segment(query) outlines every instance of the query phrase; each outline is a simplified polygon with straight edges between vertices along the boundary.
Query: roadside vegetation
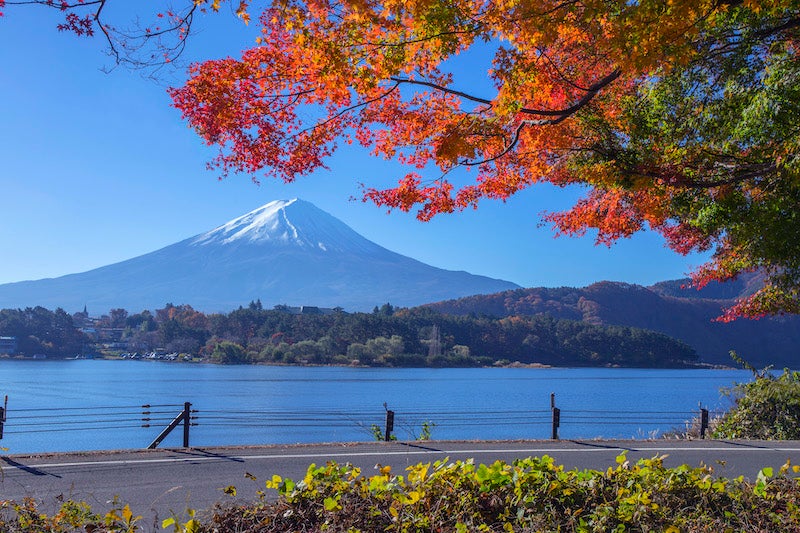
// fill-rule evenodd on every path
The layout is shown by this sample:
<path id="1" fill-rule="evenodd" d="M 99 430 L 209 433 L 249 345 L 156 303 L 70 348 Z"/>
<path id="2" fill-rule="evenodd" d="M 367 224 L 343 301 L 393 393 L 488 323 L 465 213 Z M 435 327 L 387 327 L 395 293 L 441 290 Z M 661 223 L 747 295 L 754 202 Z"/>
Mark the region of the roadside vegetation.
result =
<path id="1" fill-rule="evenodd" d="M 401 476 L 378 464 L 378 474 L 366 476 L 356 467 L 331 463 L 321 466 L 311 465 L 303 479 L 296 481 L 275 476 L 265 481 L 254 502 L 246 505 L 221 505 L 206 513 L 189 512 L 189 520 L 170 518 L 160 524 L 164 531 L 176 533 L 367 532 L 512 532 L 545 531 L 588 532 L 658 531 L 663 532 L 757 532 L 800 531 L 800 486 L 797 466 L 786 465 L 777 472 L 764 468 L 755 480 L 715 478 L 711 467 L 688 467 L 666 468 L 660 456 L 630 464 L 624 454 L 617 458 L 617 466 L 604 471 L 566 470 L 547 456 L 487 465 L 448 460 L 410 466 Z M 145 532 L 145 527 L 127 506 L 118 506 L 105 516 L 95 515 L 85 503 L 67 501 L 53 517 L 39 512 L 32 500 L 21 503 L 0 502 L 0 530 L 10 533 Z M 225 493 L 236 496 L 236 487 L 224 488 Z"/>
<path id="2" fill-rule="evenodd" d="M 796 440 L 800 438 L 800 372 L 784 369 L 782 374 L 776 376 L 768 369 L 758 370 L 732 352 L 732 357 L 745 368 L 753 372 L 755 379 L 746 383 L 739 383 L 724 391 L 733 398 L 734 405 L 714 424 L 713 438 L 728 439 Z"/>

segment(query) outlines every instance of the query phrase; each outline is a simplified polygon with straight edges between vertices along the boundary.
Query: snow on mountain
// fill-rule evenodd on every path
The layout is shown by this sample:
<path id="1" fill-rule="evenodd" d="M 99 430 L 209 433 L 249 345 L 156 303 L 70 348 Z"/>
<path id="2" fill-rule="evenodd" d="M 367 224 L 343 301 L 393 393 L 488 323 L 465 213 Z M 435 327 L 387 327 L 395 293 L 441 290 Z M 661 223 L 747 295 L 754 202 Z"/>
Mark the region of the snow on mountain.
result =
<path id="1" fill-rule="evenodd" d="M 363 251 L 380 247 L 360 235 L 339 220 L 306 201 L 295 199 L 273 201 L 240 217 L 234 219 L 212 230 L 192 238 L 192 244 L 201 246 L 238 244 L 267 245 L 282 247 L 297 247 L 309 250 L 332 251 L 344 251 L 357 249 Z"/>
<path id="2" fill-rule="evenodd" d="M 132 312 L 163 307 L 166 303 L 187 304 L 204 311 L 228 311 L 258 298 L 267 307 L 278 304 L 341 307 L 348 311 L 367 310 L 387 302 L 400 306 L 411 306 L 470 295 L 491 293 L 519 287 L 512 283 L 462 272 L 439 269 L 390 251 L 364 238 L 339 220 L 304 200 L 274 201 L 209 231 L 142 256 L 82 273 L 57 278 L 0 285 L 0 309 L 40 305 L 50 308 L 61 307 L 70 312 L 88 307 L 94 313 L 121 306 Z"/>
<path id="3" fill-rule="evenodd" d="M 207 245 L 214 243 L 228 244 L 240 240 L 252 242 L 264 241 L 290 243 L 301 245 L 309 244 L 289 219 L 286 212 L 286 208 L 297 203 L 297 199 L 286 201 L 276 200 L 199 236 L 194 239 L 194 243 Z"/>

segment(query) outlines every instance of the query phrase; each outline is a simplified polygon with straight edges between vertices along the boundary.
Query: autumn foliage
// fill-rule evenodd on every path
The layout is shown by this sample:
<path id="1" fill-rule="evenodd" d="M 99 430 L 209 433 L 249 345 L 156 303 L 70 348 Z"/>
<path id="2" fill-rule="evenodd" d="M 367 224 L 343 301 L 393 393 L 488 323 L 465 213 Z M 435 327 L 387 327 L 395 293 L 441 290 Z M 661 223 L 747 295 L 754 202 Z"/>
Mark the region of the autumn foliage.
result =
<path id="1" fill-rule="evenodd" d="M 796 0 L 585 0 L 580 2 L 557 0 L 275 0 L 260 12 L 261 38 L 238 59 L 212 60 L 193 66 L 186 86 L 170 90 L 176 107 L 206 142 L 221 149 L 212 163 L 222 174 L 243 173 L 291 181 L 325 166 L 326 159 L 343 143 L 363 145 L 374 155 L 399 162 L 409 169 L 391 189 L 364 186 L 364 199 L 385 207 L 417 212 L 420 219 L 477 206 L 482 199 L 504 199 L 536 183 L 585 187 L 586 195 L 569 210 L 544 216 L 558 234 L 577 235 L 595 231 L 597 242 L 608 245 L 647 227 L 662 234 L 671 248 L 680 253 L 713 250 L 713 259 L 694 274 L 696 286 L 756 269 L 766 275 L 764 288 L 731 308 L 722 319 L 800 311 L 800 155 L 800 60 L 800 3 Z M 192 3 L 218 9 L 220 1 Z M 240 2 L 237 12 L 246 17 L 248 5 Z"/>
<path id="2" fill-rule="evenodd" d="M 537 182 L 586 186 L 586 195 L 570 211 L 546 215 L 558 233 L 576 235 L 595 229 L 598 243 L 608 244 L 648 227 L 662 233 L 671 247 L 681 253 L 714 248 L 713 260 L 696 272 L 696 284 L 727 279 L 747 270 L 761 269 L 768 275 L 765 288 L 730 309 L 724 318 L 798 310 L 798 166 L 798 11 L 798 2 L 643 1 L 639 2 L 485 1 L 343 1 L 276 2 L 261 14 L 262 34 L 258 46 L 244 52 L 240 60 L 226 59 L 196 65 L 186 86 L 171 91 L 176 105 L 205 141 L 222 149 L 213 164 L 222 171 L 273 176 L 289 181 L 322 167 L 339 143 L 359 143 L 377 155 L 404 163 L 410 170 L 390 189 L 365 188 L 364 197 L 382 206 L 416 211 L 420 219 L 477 205 L 482 198 L 503 199 Z M 492 95 L 471 92 L 463 69 L 450 69 L 456 55 L 478 51 L 494 56 L 484 72 L 494 87 Z M 468 77 L 484 75 L 475 68 Z"/>

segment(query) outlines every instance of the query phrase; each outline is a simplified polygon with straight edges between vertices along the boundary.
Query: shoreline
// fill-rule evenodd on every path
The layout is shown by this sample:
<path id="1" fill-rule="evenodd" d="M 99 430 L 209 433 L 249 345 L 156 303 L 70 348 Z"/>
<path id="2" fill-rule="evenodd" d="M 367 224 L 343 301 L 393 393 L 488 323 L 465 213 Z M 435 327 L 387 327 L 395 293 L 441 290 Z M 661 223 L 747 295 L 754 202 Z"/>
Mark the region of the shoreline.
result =
<path id="1" fill-rule="evenodd" d="M 13 356 L 0 354 L 0 361 L 5 360 L 46 362 L 59 361 L 131 361 L 176 364 L 202 364 L 218 366 L 261 366 L 284 367 L 323 367 L 393 369 L 409 368 L 420 369 L 442 369 L 453 368 L 463 369 L 470 368 L 491 369 L 495 368 L 500 369 L 518 368 L 523 369 L 560 369 L 583 368 L 674 370 L 678 369 L 693 370 L 740 370 L 733 366 L 699 362 L 682 365 L 656 366 L 596 365 L 570 365 L 560 366 L 535 362 L 527 363 L 516 361 L 505 364 L 464 366 L 376 366 L 351 364 L 287 363 L 259 362 L 228 364 L 220 363 L 191 356 L 192 360 L 187 360 L 140 357 L 132 358 L 109 355 L 97 357 L 57 357 Z"/>

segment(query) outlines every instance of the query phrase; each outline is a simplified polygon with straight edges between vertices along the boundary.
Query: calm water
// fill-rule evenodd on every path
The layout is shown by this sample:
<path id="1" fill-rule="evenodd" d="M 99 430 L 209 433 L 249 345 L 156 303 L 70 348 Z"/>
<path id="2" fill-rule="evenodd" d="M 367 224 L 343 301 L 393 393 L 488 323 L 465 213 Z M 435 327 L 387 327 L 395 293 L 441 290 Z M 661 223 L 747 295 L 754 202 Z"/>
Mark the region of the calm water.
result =
<path id="1" fill-rule="evenodd" d="M 433 422 L 432 439 L 542 439 L 550 437 L 550 393 L 562 411 L 561 438 L 595 437 L 642 438 L 682 426 L 701 405 L 712 410 L 726 409 L 731 402 L 718 389 L 752 377 L 748 372 L 729 370 L 557 369 L 372 369 L 325 367 L 214 366 L 134 361 L 34 361 L 0 360 L 0 395 L 9 395 L 8 418 L 0 446 L 13 453 L 146 447 L 188 401 L 197 411 L 198 426 L 191 429 L 191 445 L 257 444 L 372 440 L 370 424 L 384 425 L 384 403 L 396 412 L 395 433 L 401 440 L 417 436 L 423 421 Z M 182 433 L 177 429 L 161 446 L 180 446 Z M 150 408 L 152 415 L 142 415 L 142 404 L 169 405 Z M 149 429 L 140 427 L 147 416 L 158 418 Z"/>

